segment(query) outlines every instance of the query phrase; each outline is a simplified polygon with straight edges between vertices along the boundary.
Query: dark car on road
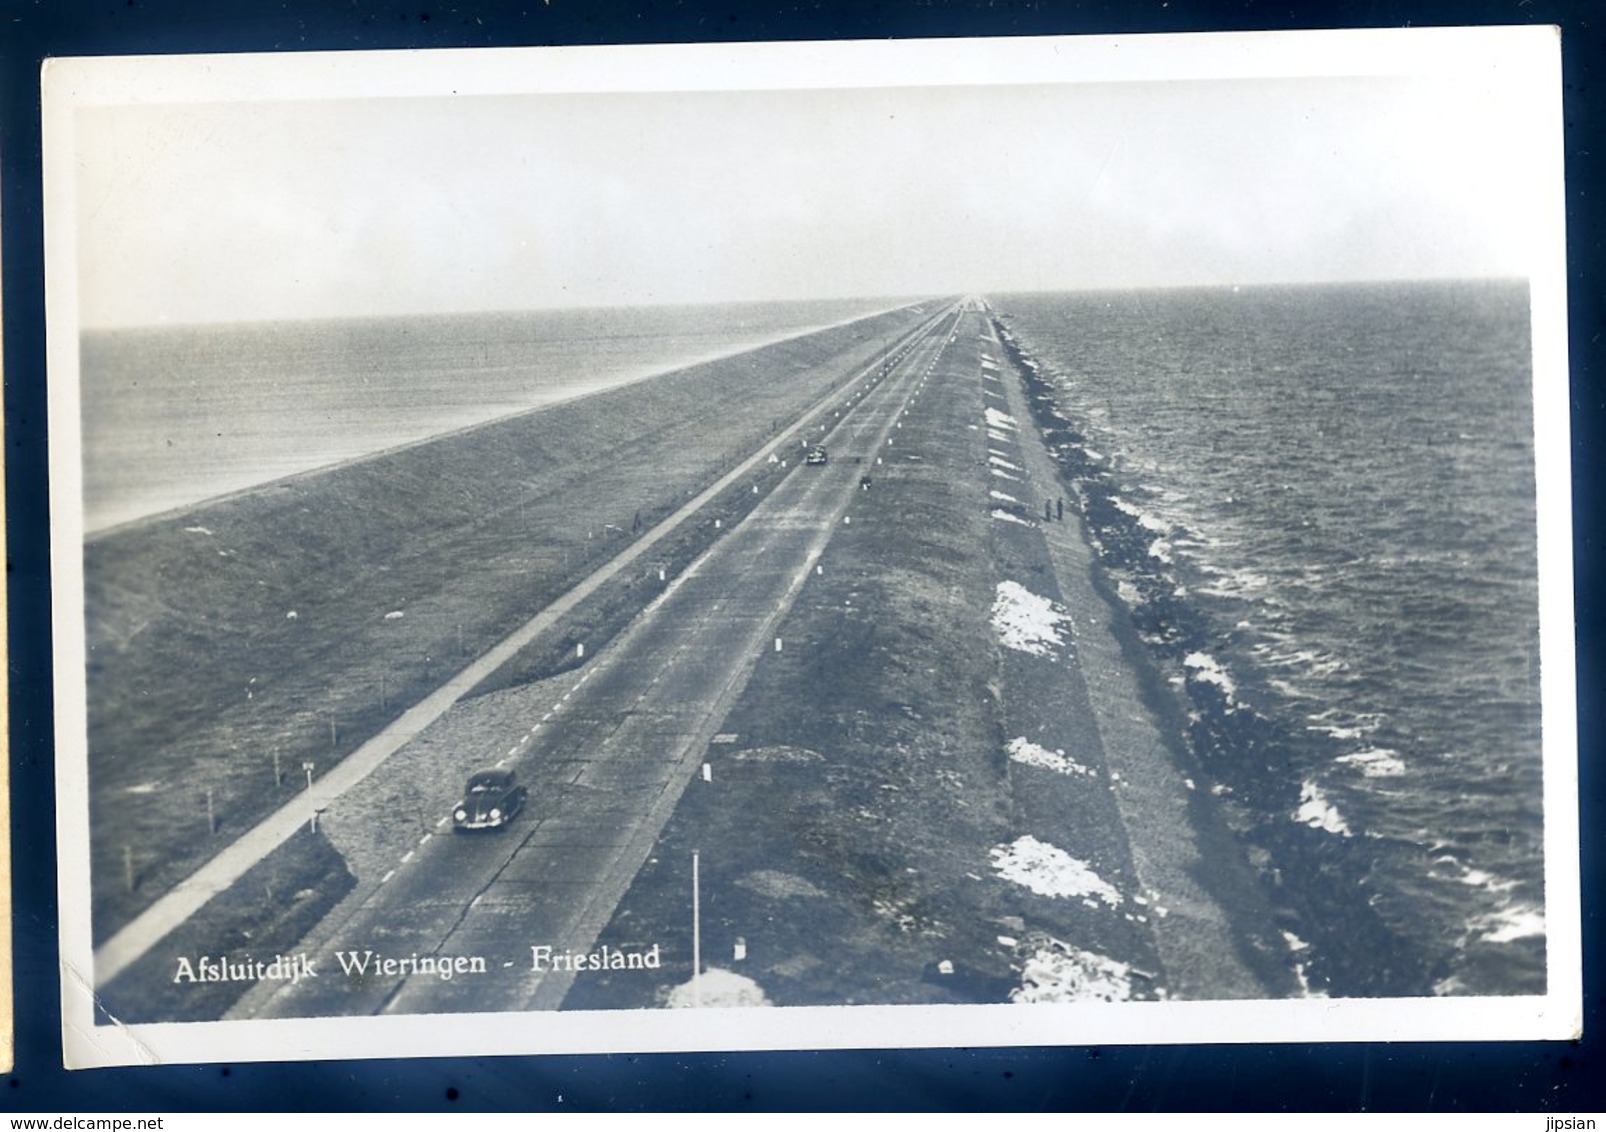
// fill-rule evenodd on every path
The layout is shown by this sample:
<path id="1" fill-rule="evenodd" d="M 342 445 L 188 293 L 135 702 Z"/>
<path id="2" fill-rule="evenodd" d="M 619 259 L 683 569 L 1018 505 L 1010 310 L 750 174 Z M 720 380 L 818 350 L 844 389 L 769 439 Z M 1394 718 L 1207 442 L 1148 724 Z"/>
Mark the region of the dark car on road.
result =
<path id="1" fill-rule="evenodd" d="M 463 800 L 453 811 L 454 828 L 460 831 L 503 828 L 520 810 L 526 801 L 526 788 L 518 783 L 512 770 L 494 769 L 474 773 L 468 780 Z"/>
<path id="2" fill-rule="evenodd" d="M 828 459 L 826 449 L 822 446 L 815 446 L 808 451 L 805 462 L 809 465 L 822 465 L 826 464 Z"/>

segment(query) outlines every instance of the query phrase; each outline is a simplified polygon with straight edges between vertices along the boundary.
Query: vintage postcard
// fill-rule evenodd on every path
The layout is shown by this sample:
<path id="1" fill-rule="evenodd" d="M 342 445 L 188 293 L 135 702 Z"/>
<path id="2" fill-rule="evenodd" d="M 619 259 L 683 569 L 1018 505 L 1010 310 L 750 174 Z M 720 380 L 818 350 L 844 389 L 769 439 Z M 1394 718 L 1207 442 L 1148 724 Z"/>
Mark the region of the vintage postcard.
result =
<path id="1" fill-rule="evenodd" d="M 518 1053 L 1099 1043 L 1566 1038 L 1579 1029 L 1580 984 L 1559 48 L 1554 28 L 57 59 L 43 73 L 64 1044 L 69 1065 Z"/>

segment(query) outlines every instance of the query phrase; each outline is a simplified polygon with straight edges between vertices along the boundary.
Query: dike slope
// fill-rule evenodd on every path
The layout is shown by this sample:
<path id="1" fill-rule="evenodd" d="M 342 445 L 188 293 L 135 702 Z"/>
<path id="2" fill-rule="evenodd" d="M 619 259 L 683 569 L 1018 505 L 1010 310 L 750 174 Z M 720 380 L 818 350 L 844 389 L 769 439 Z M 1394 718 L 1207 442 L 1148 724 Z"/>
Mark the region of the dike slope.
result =
<path id="1" fill-rule="evenodd" d="M 1187 860 L 1186 845 L 1165 847 L 1165 814 L 1185 812 L 1201 854 L 1192 871 L 1200 889 L 1227 911 L 1240 955 L 1279 993 L 1326 997 L 1408 997 L 1429 994 L 1436 975 L 1424 957 L 1404 947 L 1379 913 L 1370 863 L 1353 842 L 1301 817 L 1301 779 L 1286 769 L 1292 730 L 1303 723 L 1273 718 L 1239 701 L 1214 669 L 1189 662 L 1218 648 L 1219 633 L 1187 599 L 1181 577 L 1153 553 L 1155 534 L 1123 501 L 1119 476 L 1074 423 L 1076 404 L 1003 317 L 992 322 L 1002 353 L 1021 381 L 1022 402 L 1052 456 L 1052 478 L 1074 499 L 1088 538 L 1072 550 L 1114 611 L 1109 627 L 1120 643 L 1120 661 L 1145 674 L 1145 701 L 1163 729 L 1158 743 L 1171 749 L 1171 766 L 1148 783 L 1149 797 L 1172 804 L 1132 807 L 1134 837 L 1163 846 L 1155 862 L 1162 870 Z M 1212 965 L 1212 950 L 1199 946 L 1224 927 L 1205 903 L 1199 931 L 1178 935 L 1179 953 L 1205 971 Z M 1297 984 L 1291 991 L 1275 969 L 1291 965 Z M 1185 774 L 1185 808 L 1175 783 Z"/>
<path id="2" fill-rule="evenodd" d="M 461 666 L 717 478 L 922 318 L 908 309 L 873 317 L 260 488 L 92 538 L 84 549 L 93 931 L 102 940 L 305 782 L 305 762 L 319 776 Z"/>
<path id="3" fill-rule="evenodd" d="M 710 773 L 690 788 L 599 942 L 624 950 L 661 941 L 667 955 L 691 954 L 692 854 L 697 855 L 703 1005 L 934 1004 L 1240 997 L 1294 989 L 1287 963 L 1255 955 L 1222 929 L 1221 956 L 1207 967 L 1172 944 L 1199 924 L 1212 897 L 1154 870 L 1155 847 L 1128 838 L 1133 768 L 1169 759 L 1165 750 L 1111 750 L 1103 704 L 1136 719 L 1148 710 L 1131 669 L 1091 667 L 1086 634 L 1103 631 L 1110 612 L 1085 580 L 1062 578 L 1049 542 L 1083 538 L 1076 515 L 1042 507 L 1061 490 L 1020 408 L 1006 400 L 987 322 L 968 316 L 877 462 L 865 462 L 866 485 L 780 630 L 786 650 L 766 654 L 705 754 Z M 575 979 L 564 1009 L 615 1009 L 684 1004 L 693 993 L 690 963 L 667 963 L 655 980 L 590 972 Z M 1180 812 L 1156 819 L 1185 825 Z"/>

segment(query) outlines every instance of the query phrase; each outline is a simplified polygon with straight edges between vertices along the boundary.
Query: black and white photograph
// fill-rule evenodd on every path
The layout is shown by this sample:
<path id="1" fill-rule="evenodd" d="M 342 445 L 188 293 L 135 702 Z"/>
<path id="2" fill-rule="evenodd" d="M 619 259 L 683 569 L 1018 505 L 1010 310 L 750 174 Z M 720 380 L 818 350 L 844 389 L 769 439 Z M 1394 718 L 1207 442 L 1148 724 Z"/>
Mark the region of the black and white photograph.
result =
<path id="1" fill-rule="evenodd" d="M 51 59 L 44 73 L 44 173 L 62 1024 L 67 1064 L 682 1050 L 1571 1038 L 1582 1016 L 1559 64 L 1554 28 L 1492 28 Z"/>

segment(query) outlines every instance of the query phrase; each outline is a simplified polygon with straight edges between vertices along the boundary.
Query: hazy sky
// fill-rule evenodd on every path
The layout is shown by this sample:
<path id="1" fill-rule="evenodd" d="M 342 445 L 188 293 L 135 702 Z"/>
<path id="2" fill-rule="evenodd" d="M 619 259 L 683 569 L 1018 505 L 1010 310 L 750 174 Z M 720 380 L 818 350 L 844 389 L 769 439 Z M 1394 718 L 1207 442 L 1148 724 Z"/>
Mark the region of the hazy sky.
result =
<path id="1" fill-rule="evenodd" d="M 1527 273 L 1536 236 L 1531 122 L 1492 95 L 1443 77 L 1295 79 L 648 94 L 538 94 L 80 107 L 73 122 L 81 321 L 83 326 L 560 306 L 1065 289 L 1110 286 L 1511 275 Z"/>

